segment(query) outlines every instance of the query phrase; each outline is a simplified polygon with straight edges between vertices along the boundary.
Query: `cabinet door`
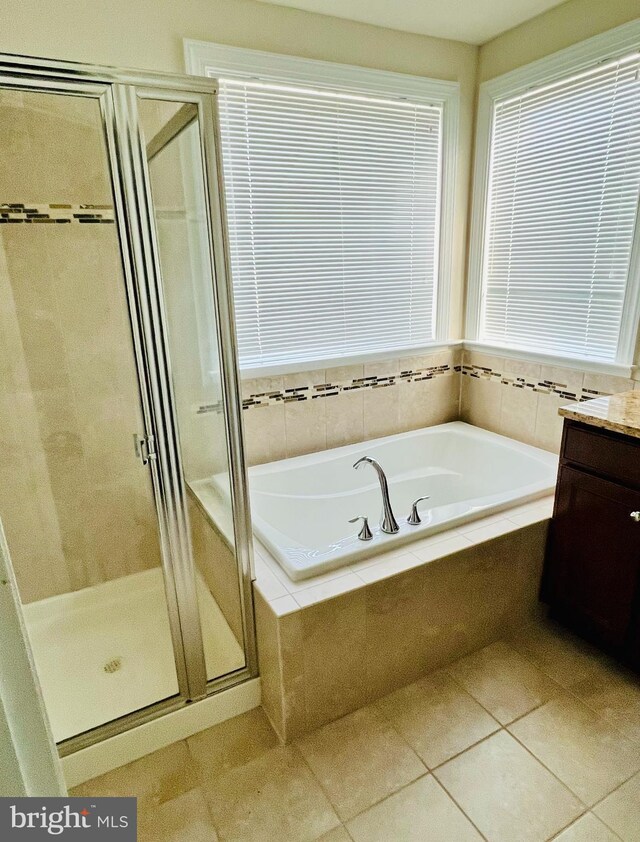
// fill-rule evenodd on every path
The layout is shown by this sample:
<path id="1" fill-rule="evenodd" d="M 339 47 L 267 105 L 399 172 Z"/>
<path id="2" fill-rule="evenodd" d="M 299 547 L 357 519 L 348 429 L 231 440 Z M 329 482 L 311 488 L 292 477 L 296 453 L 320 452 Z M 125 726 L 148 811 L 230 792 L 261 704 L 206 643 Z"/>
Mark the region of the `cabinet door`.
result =
<path id="1" fill-rule="evenodd" d="M 551 604 L 554 613 L 590 637 L 617 648 L 623 647 L 629 638 L 640 569 L 640 526 L 630 514 L 640 508 L 640 493 L 563 465 L 560 472 L 545 580 L 545 596 Z"/>

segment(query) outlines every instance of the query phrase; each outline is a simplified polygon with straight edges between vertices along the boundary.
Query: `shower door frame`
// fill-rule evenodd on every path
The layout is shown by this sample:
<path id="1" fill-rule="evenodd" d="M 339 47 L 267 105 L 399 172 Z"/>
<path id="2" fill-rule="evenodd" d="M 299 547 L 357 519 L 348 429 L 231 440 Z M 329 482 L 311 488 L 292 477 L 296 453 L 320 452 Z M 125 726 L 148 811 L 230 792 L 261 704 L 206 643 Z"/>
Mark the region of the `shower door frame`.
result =
<path id="1" fill-rule="evenodd" d="M 59 755 L 65 756 L 257 676 L 258 672 L 252 587 L 253 569 L 251 522 L 244 452 L 233 299 L 230 283 L 217 109 L 217 81 L 190 76 L 128 70 L 0 53 L 0 88 L 95 98 L 99 103 L 116 219 L 145 436 L 155 444 L 156 456 L 148 461 L 157 513 L 158 533 L 178 684 L 178 694 L 58 743 Z M 222 392 L 231 487 L 234 534 L 244 641 L 245 667 L 212 680 L 207 680 L 192 553 L 186 494 L 171 373 L 167 323 L 147 161 L 137 110 L 137 97 L 192 102 L 198 107 L 200 147 L 204 175 L 214 306 L 222 379 Z"/>

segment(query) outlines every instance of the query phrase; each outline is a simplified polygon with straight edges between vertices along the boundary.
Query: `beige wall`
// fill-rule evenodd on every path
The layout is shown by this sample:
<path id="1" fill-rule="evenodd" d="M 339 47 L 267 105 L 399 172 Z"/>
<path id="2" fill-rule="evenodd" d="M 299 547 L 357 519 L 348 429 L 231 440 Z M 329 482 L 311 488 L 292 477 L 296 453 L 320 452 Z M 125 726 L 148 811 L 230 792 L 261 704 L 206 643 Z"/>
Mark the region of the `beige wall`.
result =
<path id="1" fill-rule="evenodd" d="M 482 82 L 560 50 L 640 17 L 640 5 L 637 0 L 570 0 L 506 32 L 480 47 L 478 81 Z"/>
<path id="2" fill-rule="evenodd" d="M 248 0 L 98 0 L 4 0 L 0 5 L 0 50 L 7 52 L 184 73 L 182 38 L 186 37 L 220 42 L 226 44 L 461 82 L 460 135 L 452 275 L 453 281 L 451 327 L 453 338 L 461 337 L 466 237 L 466 223 L 477 48 L 463 43 L 401 32 Z"/>

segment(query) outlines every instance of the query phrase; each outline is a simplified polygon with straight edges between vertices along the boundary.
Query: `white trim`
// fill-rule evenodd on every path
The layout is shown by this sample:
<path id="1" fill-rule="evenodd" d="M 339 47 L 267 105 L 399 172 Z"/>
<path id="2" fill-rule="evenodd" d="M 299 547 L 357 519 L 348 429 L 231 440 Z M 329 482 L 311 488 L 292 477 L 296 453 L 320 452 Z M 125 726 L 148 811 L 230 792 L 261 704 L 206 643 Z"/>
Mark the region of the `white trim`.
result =
<path id="1" fill-rule="evenodd" d="M 305 85 L 357 93 L 364 93 L 436 105 L 457 100 L 459 93 L 459 83 L 369 68 L 236 47 L 216 43 L 184 39 L 185 66 L 188 73 L 212 78 L 225 77 Z"/>
<path id="2" fill-rule="evenodd" d="M 304 360 L 258 367 L 247 367 L 241 369 L 241 376 L 243 380 L 256 378 L 277 376 L 283 374 L 298 373 L 343 366 L 364 364 L 386 360 L 402 360 L 410 357 L 425 356 L 447 350 L 452 350 L 458 347 L 462 347 L 462 340 L 446 340 L 410 348 L 369 352 L 348 356 L 334 357 L 312 360 Z"/>
<path id="3" fill-rule="evenodd" d="M 640 47 L 640 20 L 635 20 L 485 82 L 479 88 L 473 183 L 473 194 L 469 253 L 465 332 L 468 340 L 465 346 L 482 348 L 478 342 L 482 303 L 482 284 L 490 160 L 493 108 L 496 100 L 582 70 L 597 63 L 615 58 Z M 630 371 L 633 362 L 640 317 L 640 236 L 638 223 L 623 312 L 617 360 L 612 363 L 542 354 L 502 348 L 501 352 L 517 358 L 530 359 L 542 359 L 594 371 L 607 371 L 614 374 Z"/>
<path id="4" fill-rule="evenodd" d="M 261 701 L 260 678 L 255 678 L 172 712 L 62 758 L 62 766 L 67 786 L 71 788 L 146 755 L 255 708 L 259 706 Z"/>
<path id="5" fill-rule="evenodd" d="M 303 85 L 360 94 L 365 94 L 437 106 L 442 109 L 442 172 L 438 275 L 436 287 L 436 304 L 434 318 L 434 339 L 439 343 L 445 343 L 449 336 L 452 280 L 453 248 L 459 120 L 460 83 L 380 70 L 235 47 L 207 42 L 184 39 L 185 65 L 188 73 L 218 78 L 224 77 Z M 243 370 L 243 376 L 268 376 L 267 372 L 299 371 L 310 370 L 316 366 L 313 361 L 297 364 Z M 394 357 L 408 353 L 400 349 L 366 356 L 367 360 Z M 318 361 L 318 367 L 350 363 L 343 361 Z"/>
<path id="6" fill-rule="evenodd" d="M 464 350 L 475 351 L 508 359 L 515 359 L 568 368 L 589 372 L 606 374 L 628 378 L 632 376 L 634 369 L 631 365 L 603 362 L 599 360 L 581 358 L 562 355 L 547 354 L 477 341 L 465 340 L 463 344 Z"/>

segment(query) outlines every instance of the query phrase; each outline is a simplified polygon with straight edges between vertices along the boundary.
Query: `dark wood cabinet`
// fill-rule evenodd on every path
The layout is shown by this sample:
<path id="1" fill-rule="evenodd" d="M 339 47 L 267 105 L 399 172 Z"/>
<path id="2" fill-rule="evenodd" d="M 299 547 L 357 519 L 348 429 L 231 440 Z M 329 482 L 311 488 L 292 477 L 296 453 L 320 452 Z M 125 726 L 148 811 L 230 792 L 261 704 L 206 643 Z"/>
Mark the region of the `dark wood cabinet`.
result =
<path id="1" fill-rule="evenodd" d="M 629 663 L 640 666 L 640 517 L 635 515 L 640 511 L 640 441 L 566 420 L 562 445 L 554 512 L 550 530 L 541 597 L 550 604 L 550 615 Z"/>

